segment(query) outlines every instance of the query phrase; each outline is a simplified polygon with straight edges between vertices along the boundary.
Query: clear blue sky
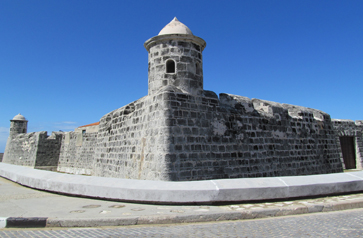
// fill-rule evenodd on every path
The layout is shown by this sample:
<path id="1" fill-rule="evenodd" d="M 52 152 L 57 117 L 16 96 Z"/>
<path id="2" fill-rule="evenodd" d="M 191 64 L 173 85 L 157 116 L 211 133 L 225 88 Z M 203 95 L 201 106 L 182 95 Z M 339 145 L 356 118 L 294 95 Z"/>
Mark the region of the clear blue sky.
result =
<path id="1" fill-rule="evenodd" d="M 10 121 L 16 114 L 21 113 L 29 120 L 28 131 L 69 131 L 79 126 L 99 121 L 103 115 L 147 95 L 147 52 L 143 46 L 144 42 L 157 34 L 175 16 L 192 30 L 193 34 L 204 39 L 208 43 L 204 53 L 204 88 L 218 93 L 227 93 L 319 109 L 330 114 L 332 118 L 358 120 L 363 118 L 362 104 L 363 70 L 363 1 L 307 0 L 263 0 L 207 1 L 187 0 L 181 1 L 93 0 L 21 0 L 0 0 L 0 152 L 4 152 Z"/>

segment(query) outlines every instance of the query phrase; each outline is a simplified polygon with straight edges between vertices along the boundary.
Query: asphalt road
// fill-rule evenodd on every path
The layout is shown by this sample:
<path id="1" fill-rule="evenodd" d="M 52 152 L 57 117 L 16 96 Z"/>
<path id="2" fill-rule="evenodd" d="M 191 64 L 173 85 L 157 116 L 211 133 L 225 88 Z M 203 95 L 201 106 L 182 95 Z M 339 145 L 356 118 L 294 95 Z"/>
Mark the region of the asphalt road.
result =
<path id="1" fill-rule="evenodd" d="M 45 228 L 35 229 L 31 228 L 23 229 L 12 229 L 6 228 L 0 230 L 0 237 L 68 237 L 72 238 L 79 237 L 173 237 L 250 237 L 328 237 L 363 237 L 363 209 L 350 210 L 335 212 L 320 213 L 273 218 L 225 222 L 217 222 L 186 224 L 178 224 L 119 227 L 81 228 L 62 228 L 56 229 Z"/>

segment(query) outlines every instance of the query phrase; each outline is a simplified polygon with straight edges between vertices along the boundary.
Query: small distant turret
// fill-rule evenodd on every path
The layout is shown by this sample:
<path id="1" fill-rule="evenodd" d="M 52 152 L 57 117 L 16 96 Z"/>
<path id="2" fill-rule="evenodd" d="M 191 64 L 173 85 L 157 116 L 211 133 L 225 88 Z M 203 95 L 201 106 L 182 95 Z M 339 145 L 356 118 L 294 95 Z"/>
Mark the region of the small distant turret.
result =
<path id="1" fill-rule="evenodd" d="M 21 133 L 27 133 L 27 121 L 24 116 L 19 113 L 19 114 L 15 116 L 11 121 L 10 119 L 11 124 L 10 125 L 10 137 L 13 137 Z"/>

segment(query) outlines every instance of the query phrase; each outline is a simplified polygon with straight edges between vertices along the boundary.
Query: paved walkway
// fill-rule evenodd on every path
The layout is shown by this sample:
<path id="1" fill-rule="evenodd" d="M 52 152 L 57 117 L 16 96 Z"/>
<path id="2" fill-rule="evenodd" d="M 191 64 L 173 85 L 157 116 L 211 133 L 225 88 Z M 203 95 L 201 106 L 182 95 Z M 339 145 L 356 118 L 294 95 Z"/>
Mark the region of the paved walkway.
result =
<path id="1" fill-rule="evenodd" d="M 0 238 L 7 238 L 11 237 L 22 238 L 47 238 L 52 237 L 56 238 L 60 237 L 65 238 L 111 238 L 130 237 L 134 238 L 157 237 L 173 238 L 178 237 L 183 238 L 187 237 L 196 238 L 224 237 L 259 238 L 292 238 L 339 237 L 363 237 L 363 230 L 362 226 L 363 220 L 363 209 L 358 209 L 354 210 L 350 210 L 322 213 L 314 213 L 296 216 L 288 216 L 277 218 L 271 218 L 248 220 L 197 223 L 177 224 L 149 225 L 109 227 L 85 228 L 33 228 L 23 229 L 19 228 L 7 229 L 0 229 Z"/>
<path id="2" fill-rule="evenodd" d="M 207 205 L 186 206 L 178 205 L 174 206 L 168 205 L 151 205 L 110 201 L 67 196 L 37 190 L 22 186 L 8 180 L 0 177 L 0 226 L 5 227 L 34 226 L 28 224 L 31 219 L 42 217 L 47 227 L 87 227 L 128 225 L 147 224 L 159 224 L 193 222 L 217 221 L 258 218 L 331 211 L 359 208 L 363 208 L 363 193 L 310 199 L 240 204 L 211 206 Z"/>

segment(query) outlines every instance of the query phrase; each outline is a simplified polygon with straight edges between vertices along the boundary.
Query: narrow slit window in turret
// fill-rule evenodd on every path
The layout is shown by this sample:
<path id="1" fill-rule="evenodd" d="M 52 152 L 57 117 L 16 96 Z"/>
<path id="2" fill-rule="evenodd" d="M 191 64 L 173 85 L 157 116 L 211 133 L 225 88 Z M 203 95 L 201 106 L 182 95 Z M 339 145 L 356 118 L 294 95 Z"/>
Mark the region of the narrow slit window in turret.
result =
<path id="1" fill-rule="evenodd" d="M 175 62 L 172 60 L 168 60 L 166 63 L 166 73 L 175 73 Z"/>

